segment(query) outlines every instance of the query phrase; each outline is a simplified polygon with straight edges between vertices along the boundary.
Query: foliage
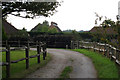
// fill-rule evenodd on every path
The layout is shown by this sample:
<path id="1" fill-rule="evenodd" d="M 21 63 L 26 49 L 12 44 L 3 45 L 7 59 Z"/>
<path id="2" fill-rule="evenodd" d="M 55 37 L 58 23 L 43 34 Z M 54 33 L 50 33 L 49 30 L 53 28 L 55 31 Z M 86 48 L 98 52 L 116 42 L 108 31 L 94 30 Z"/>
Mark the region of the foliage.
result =
<path id="1" fill-rule="evenodd" d="M 94 37 L 90 40 L 97 42 L 99 42 L 101 37 L 101 35 L 97 33 L 92 33 L 91 35 Z"/>
<path id="2" fill-rule="evenodd" d="M 118 70 L 120 69 L 117 68 L 115 63 L 109 59 L 105 57 L 104 57 L 100 54 L 99 54 L 96 52 L 89 51 L 85 49 L 76 49 L 73 51 L 77 51 L 91 58 L 94 65 L 96 69 L 98 74 L 98 78 L 118 78 L 119 77 Z"/>
<path id="3" fill-rule="evenodd" d="M 56 9 L 59 5 L 60 7 L 60 2 L 2 2 L 2 17 L 4 17 L 4 18 L 9 14 L 20 17 L 25 18 L 35 18 L 37 16 L 43 16 L 47 17 L 54 14 L 56 11 Z M 25 13 L 23 16 L 22 13 Z"/>
<path id="4" fill-rule="evenodd" d="M 103 20 L 103 22 L 98 26 L 103 28 L 103 32 L 100 34 L 96 34 L 98 33 L 93 34 L 93 40 L 106 43 L 110 43 L 111 45 L 115 46 L 119 46 L 120 44 L 117 43 L 120 43 L 119 37 L 120 35 L 119 22 L 118 20 L 117 22 L 110 20 L 112 19 L 108 19 L 105 15 L 105 20 Z M 96 13 L 95 12 L 97 19 L 95 21 L 96 25 L 98 20 L 100 21 L 98 22 L 102 21 L 103 17 L 104 16 L 100 16 Z M 111 34 L 108 34 L 106 33 L 111 31 L 109 31 L 110 27 L 114 32 L 114 33 L 111 32 Z M 117 41 L 113 43 L 112 41 L 115 40 Z M 117 14 L 117 21 L 119 17 L 118 16 Z M 102 35 L 101 36 L 101 34 L 102 34 Z M 118 45 L 116 45 L 116 44 L 117 44 Z"/>
<path id="5" fill-rule="evenodd" d="M 55 28 L 50 28 L 48 31 L 48 33 L 58 33 L 57 29 Z"/>
<path id="6" fill-rule="evenodd" d="M 79 34 L 76 30 L 72 30 L 71 34 L 72 36 L 72 40 L 79 40 L 80 38 Z"/>
<path id="7" fill-rule="evenodd" d="M 108 41 L 107 40 L 107 35 L 108 35 L 107 33 L 108 29 L 106 32 L 105 27 L 106 29 L 111 27 L 114 31 L 115 26 L 116 26 L 115 22 L 110 19 L 106 19 L 108 20 L 104 20 L 101 25 L 104 29 L 105 34 L 104 32 L 103 36 L 104 40 Z M 110 37 L 109 35 L 110 39 L 114 39 L 113 38 L 112 34 Z M 114 34 L 113 33 L 113 35 L 114 35 Z"/>
<path id="8" fill-rule="evenodd" d="M 25 28 L 23 28 L 23 29 L 18 31 L 16 34 L 16 36 L 23 38 L 27 38 L 28 36 L 28 34 Z"/>
<path id="9" fill-rule="evenodd" d="M 119 24 L 117 25 L 116 26 L 118 34 L 120 34 L 120 25 Z"/>
<path id="10" fill-rule="evenodd" d="M 71 29 L 68 30 L 64 30 L 63 33 L 70 33 L 74 30 L 69 30 Z"/>
<path id="11" fill-rule="evenodd" d="M 75 30 L 64 30 L 63 33 L 65 35 L 71 35 L 73 37 L 72 40 L 87 40 L 87 41 L 93 38 L 93 36 L 90 32 L 86 32 L 80 31 L 79 32 Z"/>
<path id="12" fill-rule="evenodd" d="M 114 29 L 115 25 L 115 22 L 110 19 L 106 20 L 104 20 L 101 25 L 102 25 L 103 28 L 109 27 L 113 27 Z"/>
<path id="13" fill-rule="evenodd" d="M 79 35 L 80 35 L 82 40 L 91 39 L 93 38 L 92 34 L 89 32 L 80 32 Z"/>
<path id="14" fill-rule="evenodd" d="M 41 32 L 42 34 L 42 32 L 47 33 L 58 33 L 57 29 L 55 28 L 49 27 L 49 25 L 48 21 L 44 21 L 41 25 L 40 23 L 34 28 L 36 29 L 32 29 L 31 32 L 39 32 L 37 33 Z"/>
<path id="15" fill-rule="evenodd" d="M 49 26 L 49 23 L 46 19 L 43 23 L 43 25 Z"/>
<path id="16" fill-rule="evenodd" d="M 23 31 L 27 32 L 25 31 L 27 31 L 27 28 L 26 30 L 24 26 L 22 30 Z"/>
<path id="17" fill-rule="evenodd" d="M 72 30 L 72 34 L 77 34 L 78 32 L 76 30 Z"/>
<path id="18" fill-rule="evenodd" d="M 49 26 L 49 25 L 48 21 L 44 21 L 41 25 L 40 22 L 36 27 L 35 31 L 34 29 L 33 31 L 38 32 L 48 32 Z M 32 30 L 31 29 L 31 31 L 32 31 Z"/>
<path id="19" fill-rule="evenodd" d="M 38 26 L 38 28 L 36 32 L 48 32 L 48 29 L 49 27 L 45 25 L 44 26 L 40 27 L 42 26 Z"/>
<path id="20" fill-rule="evenodd" d="M 120 50 L 120 24 L 117 24 L 116 27 L 118 34 L 118 38 L 117 36 L 118 41 L 118 45 Z"/>
<path id="21" fill-rule="evenodd" d="M 31 31 L 34 32 L 48 32 L 49 26 L 45 25 L 46 24 L 43 25 L 39 24 L 36 29 L 37 30 Z"/>

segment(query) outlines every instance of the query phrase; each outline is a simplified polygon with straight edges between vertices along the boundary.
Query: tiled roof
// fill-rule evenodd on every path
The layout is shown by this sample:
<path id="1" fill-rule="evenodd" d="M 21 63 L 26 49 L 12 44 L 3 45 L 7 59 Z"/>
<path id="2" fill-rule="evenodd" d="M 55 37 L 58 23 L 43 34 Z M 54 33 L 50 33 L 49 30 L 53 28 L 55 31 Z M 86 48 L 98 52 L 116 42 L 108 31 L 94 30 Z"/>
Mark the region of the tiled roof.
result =
<path id="1" fill-rule="evenodd" d="M 106 34 L 104 33 L 109 34 L 117 34 L 117 33 L 114 29 L 110 27 L 106 28 L 100 27 L 93 27 L 89 32 L 93 33 Z"/>
<path id="2" fill-rule="evenodd" d="M 5 20 L 3 18 L 2 23 L 2 25 L 7 35 L 14 34 L 19 31 L 17 30 L 19 29 L 17 29 L 12 25 Z"/>

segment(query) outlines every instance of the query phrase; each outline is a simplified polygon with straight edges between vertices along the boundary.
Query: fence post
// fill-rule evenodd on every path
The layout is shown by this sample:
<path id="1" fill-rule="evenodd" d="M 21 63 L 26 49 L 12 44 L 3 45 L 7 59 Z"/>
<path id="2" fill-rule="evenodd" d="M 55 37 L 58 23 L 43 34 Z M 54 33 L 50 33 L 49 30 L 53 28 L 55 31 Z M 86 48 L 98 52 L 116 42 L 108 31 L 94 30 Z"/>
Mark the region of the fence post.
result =
<path id="1" fill-rule="evenodd" d="M 79 40 L 75 43 L 77 43 L 77 49 L 79 49 L 78 45 L 79 47 Z"/>
<path id="2" fill-rule="evenodd" d="M 79 49 L 81 49 L 82 43 L 83 42 L 79 41 Z"/>
<path id="3" fill-rule="evenodd" d="M 95 49 L 96 45 L 95 47 L 96 43 L 94 41 L 93 44 L 93 49 L 95 53 L 96 51 Z"/>
<path id="4" fill-rule="evenodd" d="M 72 40 L 71 42 L 71 49 L 73 49 Z"/>
<path id="5" fill-rule="evenodd" d="M 41 51 L 40 44 L 38 44 L 37 49 L 37 54 L 39 55 L 37 59 L 38 59 L 38 63 L 40 63 L 40 53 Z"/>
<path id="6" fill-rule="evenodd" d="M 10 76 L 10 46 L 8 45 L 6 45 L 6 50 L 7 48 L 6 55 L 6 61 L 8 64 L 6 66 L 6 78 L 9 78 Z"/>
<path id="7" fill-rule="evenodd" d="M 68 49 L 68 45 L 66 45 L 66 49 Z"/>
<path id="8" fill-rule="evenodd" d="M 120 50 L 118 50 L 118 60 L 120 63 Z"/>
<path id="9" fill-rule="evenodd" d="M 111 58 L 111 44 L 109 47 L 109 58 Z"/>
<path id="10" fill-rule="evenodd" d="M 87 44 L 87 49 L 90 50 L 90 45 L 89 47 L 90 43 L 89 41 Z"/>
<path id="11" fill-rule="evenodd" d="M 29 48 L 27 47 L 25 48 L 26 54 L 26 69 L 30 68 L 29 67 Z"/>
<path id="12" fill-rule="evenodd" d="M 113 55 L 112 51 L 112 47 L 110 47 L 110 51 L 109 55 L 110 61 L 112 59 L 112 55 Z"/>
<path id="13" fill-rule="evenodd" d="M 99 54 L 100 52 L 101 46 L 102 45 L 98 44 L 99 50 Z"/>
<path id="14" fill-rule="evenodd" d="M 78 39 L 78 49 L 80 49 L 80 41 Z"/>
<path id="15" fill-rule="evenodd" d="M 8 41 L 6 39 L 6 44 L 5 42 L 6 46 L 8 45 Z"/>
<path id="16" fill-rule="evenodd" d="M 109 49 L 108 43 L 106 46 L 106 57 L 108 57 Z"/>
<path id="17" fill-rule="evenodd" d="M 105 42 L 104 49 L 104 56 L 106 56 L 106 44 Z"/>
<path id="18" fill-rule="evenodd" d="M 119 57 L 119 51 L 120 50 L 116 49 L 116 57 L 115 55 L 116 59 L 117 61 Z"/>
<path id="19" fill-rule="evenodd" d="M 18 42 L 18 46 L 20 47 L 20 39 Z"/>
<path id="20" fill-rule="evenodd" d="M 105 57 L 109 57 L 109 51 L 110 53 L 109 48 L 109 44 L 107 47 L 107 55 L 106 53 L 107 56 Z"/>
<path id="21" fill-rule="evenodd" d="M 43 51 L 43 60 L 45 60 L 45 45 L 44 43 L 42 47 Z"/>
<path id="22" fill-rule="evenodd" d="M 107 56 L 108 48 L 106 43 L 105 46 L 105 58 Z"/>
<path id="23" fill-rule="evenodd" d="M 29 44 L 29 40 L 27 44 L 28 49 L 29 51 L 30 42 Z"/>
<path id="24" fill-rule="evenodd" d="M 45 42 L 45 58 L 47 55 L 47 51 L 46 50 L 47 46 Z"/>
<path id="25" fill-rule="evenodd" d="M 37 55 L 38 59 L 37 57 L 38 63 L 40 63 L 40 46 L 38 44 L 37 48 L 37 52 L 38 56 Z"/>
<path id="26" fill-rule="evenodd" d="M 36 47 L 38 45 L 38 41 L 36 41 Z"/>
<path id="27" fill-rule="evenodd" d="M 107 56 L 109 59 L 110 53 L 110 44 L 108 47 L 108 51 Z"/>

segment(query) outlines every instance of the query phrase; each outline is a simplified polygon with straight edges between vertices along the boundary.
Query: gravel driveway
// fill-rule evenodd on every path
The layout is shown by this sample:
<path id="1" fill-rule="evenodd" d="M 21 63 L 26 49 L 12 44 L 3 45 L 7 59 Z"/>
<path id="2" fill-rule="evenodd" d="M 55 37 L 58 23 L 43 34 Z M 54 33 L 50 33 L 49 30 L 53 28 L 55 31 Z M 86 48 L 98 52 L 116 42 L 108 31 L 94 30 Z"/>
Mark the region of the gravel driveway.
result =
<path id="1" fill-rule="evenodd" d="M 70 78 L 97 78 L 97 73 L 91 60 L 92 59 L 90 59 L 82 54 L 81 54 L 77 52 L 72 51 L 61 49 L 46 49 L 48 50 L 46 51 L 52 55 L 52 59 L 45 67 L 41 68 L 33 73 L 27 76 L 26 78 L 58 78 L 62 71 L 66 66 L 71 66 L 73 67 L 73 71 L 70 74 Z"/>

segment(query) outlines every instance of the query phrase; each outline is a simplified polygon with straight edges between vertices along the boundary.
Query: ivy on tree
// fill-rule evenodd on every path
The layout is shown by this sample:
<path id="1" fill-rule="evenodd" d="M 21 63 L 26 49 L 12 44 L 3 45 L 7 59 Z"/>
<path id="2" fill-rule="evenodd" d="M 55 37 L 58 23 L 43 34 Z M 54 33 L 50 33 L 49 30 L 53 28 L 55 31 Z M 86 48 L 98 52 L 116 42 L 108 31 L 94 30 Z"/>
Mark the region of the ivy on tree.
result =
<path id="1" fill-rule="evenodd" d="M 37 16 L 43 16 L 47 17 L 54 14 L 56 11 L 57 13 L 56 9 L 59 5 L 60 7 L 60 2 L 2 2 L 2 16 L 3 18 L 7 17 L 8 13 L 9 14 L 20 17 L 25 18 L 35 18 Z M 22 14 L 20 13 L 24 13 L 24 15 Z"/>

